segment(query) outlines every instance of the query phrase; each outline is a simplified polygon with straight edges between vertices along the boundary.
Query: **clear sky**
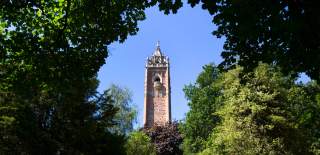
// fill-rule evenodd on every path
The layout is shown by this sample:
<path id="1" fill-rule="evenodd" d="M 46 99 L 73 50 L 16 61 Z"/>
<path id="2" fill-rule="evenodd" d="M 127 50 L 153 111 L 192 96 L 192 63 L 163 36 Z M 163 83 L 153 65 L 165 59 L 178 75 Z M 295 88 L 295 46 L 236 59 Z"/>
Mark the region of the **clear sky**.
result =
<path id="1" fill-rule="evenodd" d="M 200 6 L 192 8 L 186 3 L 183 8 L 179 10 L 177 14 L 164 15 L 163 12 L 159 12 L 157 7 L 150 8 L 146 10 L 146 15 L 147 19 L 139 23 L 139 32 L 134 36 L 130 36 L 123 44 L 115 43 L 109 46 L 110 55 L 107 59 L 106 63 L 100 70 L 98 77 L 100 84 L 98 90 L 102 91 L 108 88 L 111 83 L 129 88 L 133 94 L 133 103 L 138 107 L 138 123 L 136 126 L 141 127 L 143 123 L 144 81 L 145 63 L 146 57 L 151 56 L 155 49 L 157 40 L 159 40 L 162 52 L 170 58 L 171 86 L 171 98 L 172 118 L 175 120 L 180 120 L 184 118 L 185 114 L 188 110 L 187 101 L 182 90 L 184 85 L 195 82 L 197 76 L 202 70 L 202 66 L 209 63 L 213 63 L 217 64 L 221 62 L 220 51 L 221 53 L 224 39 L 218 39 L 210 33 L 217 28 L 212 22 L 212 18 L 207 11 L 202 10 Z"/>

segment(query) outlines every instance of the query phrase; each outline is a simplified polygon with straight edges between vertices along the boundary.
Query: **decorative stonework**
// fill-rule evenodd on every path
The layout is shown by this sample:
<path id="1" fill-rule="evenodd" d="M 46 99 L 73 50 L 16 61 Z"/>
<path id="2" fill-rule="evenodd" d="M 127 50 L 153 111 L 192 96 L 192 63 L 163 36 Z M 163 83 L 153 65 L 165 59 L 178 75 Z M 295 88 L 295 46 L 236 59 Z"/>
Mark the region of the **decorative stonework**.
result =
<path id="1" fill-rule="evenodd" d="M 170 85 L 169 62 L 169 58 L 163 55 L 160 49 L 159 43 L 158 43 L 155 51 L 151 57 L 147 58 L 146 65 L 145 77 L 144 104 L 144 127 L 150 127 L 154 125 L 163 125 L 167 122 L 171 122 L 171 110 L 170 105 L 171 107 Z"/>
<path id="2" fill-rule="evenodd" d="M 169 67 L 169 58 L 165 56 L 162 55 L 160 48 L 160 46 L 157 46 L 157 47 L 154 53 L 150 59 L 148 56 L 147 60 L 146 67 Z"/>

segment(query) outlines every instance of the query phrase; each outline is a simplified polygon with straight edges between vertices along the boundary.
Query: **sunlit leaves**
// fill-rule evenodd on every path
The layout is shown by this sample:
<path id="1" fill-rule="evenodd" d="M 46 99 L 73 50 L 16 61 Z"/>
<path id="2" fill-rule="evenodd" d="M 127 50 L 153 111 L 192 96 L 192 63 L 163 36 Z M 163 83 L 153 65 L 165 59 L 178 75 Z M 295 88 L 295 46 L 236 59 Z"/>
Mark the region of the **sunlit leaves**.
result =
<path id="1" fill-rule="evenodd" d="M 31 154 L 44 154 L 45 149 L 47 154 L 59 152 L 63 154 L 96 154 L 102 151 L 118 154 L 122 147 L 123 137 L 112 135 L 108 129 L 115 124 L 114 116 L 118 109 L 113 107 L 110 101 L 96 94 L 97 81 L 95 82 L 97 72 L 104 63 L 108 54 L 106 46 L 115 41 L 124 41 L 128 36 L 137 33 L 137 23 L 145 18 L 143 10 L 148 6 L 142 1 L 122 0 L 118 1 L 64 0 L 27 0 L 23 1 L 13 0 L 0 1 L 0 102 L 0 115 L 2 122 L 0 127 L 8 126 L 8 130 L 1 130 L 0 150 L 5 150 L 14 154 L 24 152 Z M 3 137 L 14 137 L 11 139 L 3 139 Z M 109 148 L 114 150 L 105 151 Z M 14 145 L 19 143 L 19 147 Z"/>
<path id="2" fill-rule="evenodd" d="M 311 94 L 308 94 L 303 88 L 306 86 L 297 86 L 292 78 L 282 75 L 277 67 L 272 67 L 265 64 L 260 64 L 252 73 L 247 73 L 243 74 L 241 69 L 231 70 L 224 74 L 221 82 L 228 85 L 223 85 L 223 106 L 216 113 L 222 119 L 220 124 L 214 129 L 208 141 L 208 146 L 201 154 L 271 154 L 279 154 L 283 153 L 288 154 L 305 154 L 311 153 L 312 148 L 318 136 L 314 134 L 315 128 L 306 128 L 307 124 L 310 125 L 310 120 L 318 117 L 314 110 L 319 108 L 313 108 L 314 100 L 310 99 Z"/>
<path id="3" fill-rule="evenodd" d="M 155 155 L 156 153 L 154 144 L 151 143 L 151 138 L 141 131 L 137 131 L 130 133 L 130 134 L 127 141 L 125 145 L 126 153 L 128 155 L 138 155 L 136 154 L 143 155 Z"/>
<path id="4" fill-rule="evenodd" d="M 196 81 L 196 83 L 185 86 L 184 91 L 185 95 L 189 102 L 188 103 L 190 110 L 186 115 L 185 123 L 181 124 L 181 130 L 184 137 L 183 148 L 184 146 L 184 153 L 193 153 L 201 151 L 205 147 L 205 143 L 210 134 L 211 134 L 212 130 L 219 121 L 219 119 L 215 113 L 218 108 L 221 104 L 219 97 L 221 94 L 221 87 L 217 83 L 220 72 L 218 68 L 211 64 L 203 66 L 203 71 L 199 75 Z"/>
<path id="5" fill-rule="evenodd" d="M 123 88 L 119 86 L 112 84 L 108 90 L 103 95 L 110 96 L 113 103 L 112 103 L 114 107 L 119 109 L 115 115 L 114 117 L 114 121 L 115 121 L 117 125 L 111 128 L 110 129 L 111 132 L 122 135 L 128 135 L 132 130 L 133 132 L 133 125 L 135 122 L 137 115 L 137 111 L 135 106 L 133 105 L 132 100 L 132 95 L 131 91 L 127 88 Z"/>

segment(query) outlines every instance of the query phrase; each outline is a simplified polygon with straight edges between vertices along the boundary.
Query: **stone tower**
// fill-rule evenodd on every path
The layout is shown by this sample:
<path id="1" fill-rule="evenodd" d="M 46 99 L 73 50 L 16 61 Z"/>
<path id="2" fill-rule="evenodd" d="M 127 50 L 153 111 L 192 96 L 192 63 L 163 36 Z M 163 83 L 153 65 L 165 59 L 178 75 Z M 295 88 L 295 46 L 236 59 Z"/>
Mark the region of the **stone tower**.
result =
<path id="1" fill-rule="evenodd" d="M 169 58 L 163 55 L 160 49 L 159 42 L 158 42 L 155 50 L 152 56 L 147 58 L 146 65 L 145 75 L 144 94 L 144 127 L 151 127 L 154 125 L 162 125 L 166 123 L 171 121 L 171 98 L 170 81 L 169 62 Z"/>

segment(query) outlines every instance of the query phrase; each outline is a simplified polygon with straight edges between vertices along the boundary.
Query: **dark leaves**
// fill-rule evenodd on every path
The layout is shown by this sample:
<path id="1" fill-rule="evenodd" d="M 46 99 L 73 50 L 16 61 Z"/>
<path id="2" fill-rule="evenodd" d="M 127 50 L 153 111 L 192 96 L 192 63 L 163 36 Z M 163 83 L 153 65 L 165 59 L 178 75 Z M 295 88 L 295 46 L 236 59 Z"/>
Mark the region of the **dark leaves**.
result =
<path id="1" fill-rule="evenodd" d="M 261 0 L 263 1 L 247 0 L 234 1 L 232 0 L 202 0 L 202 8 L 208 10 L 210 14 L 214 14 L 213 21 L 219 28 L 212 33 L 218 37 L 226 36 L 226 39 L 222 53 L 224 60 L 219 66 L 225 69 L 235 68 L 233 67 L 238 64 L 244 67 L 246 71 L 251 71 L 257 66 L 259 61 L 267 63 L 279 65 L 284 73 L 298 75 L 297 73 L 306 72 L 312 79 L 319 80 L 320 74 L 320 66 L 318 62 L 320 61 L 320 33 L 319 29 L 320 25 L 319 11 L 316 0 L 306 1 L 279 1 Z M 198 0 L 189 0 L 188 2 L 192 7 L 200 2 Z"/>
<path id="2" fill-rule="evenodd" d="M 178 130 L 178 123 L 176 122 L 171 122 L 173 123 L 168 123 L 162 126 L 154 126 L 151 128 L 146 128 L 142 130 L 151 138 L 152 143 L 154 143 L 158 155 L 180 155 L 182 154 L 182 150 L 179 147 L 182 142 L 182 138 L 179 131 Z"/>

